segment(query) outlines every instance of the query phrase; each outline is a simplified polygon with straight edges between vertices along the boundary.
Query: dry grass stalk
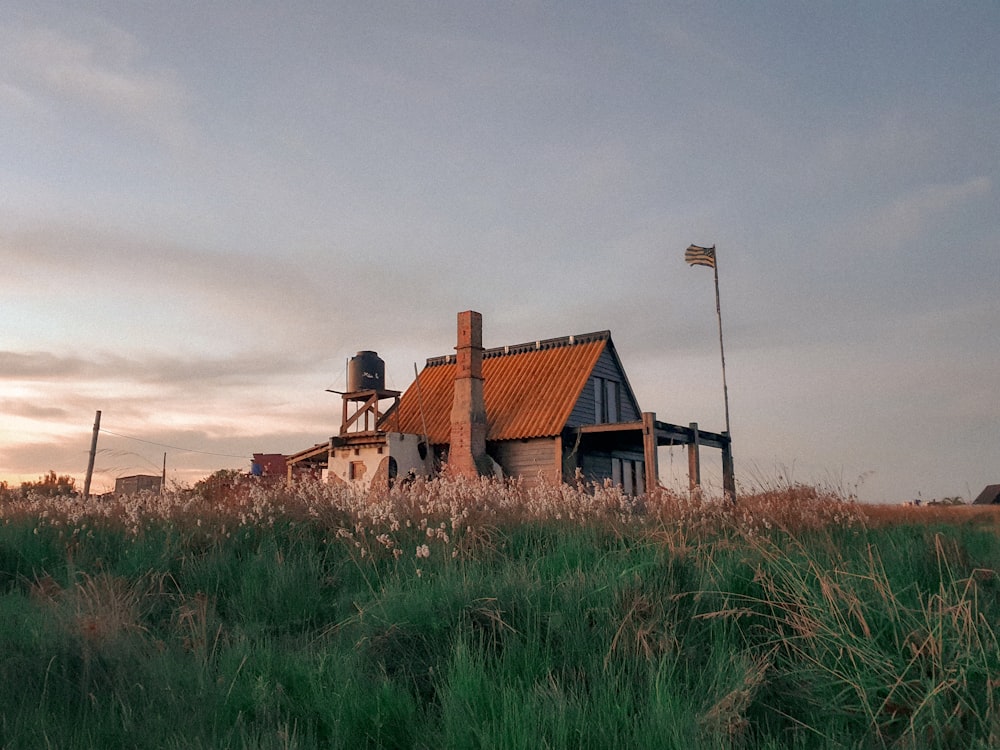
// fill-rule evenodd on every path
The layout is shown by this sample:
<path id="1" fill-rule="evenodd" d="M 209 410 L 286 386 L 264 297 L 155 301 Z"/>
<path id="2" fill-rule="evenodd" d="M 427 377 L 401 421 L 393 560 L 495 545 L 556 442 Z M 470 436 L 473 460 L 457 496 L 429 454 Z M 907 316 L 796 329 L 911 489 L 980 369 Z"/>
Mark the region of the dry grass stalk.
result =
<path id="1" fill-rule="evenodd" d="M 726 736 L 732 741 L 738 741 L 743 738 L 750 726 L 746 713 L 753 702 L 759 690 L 764 683 L 767 673 L 771 666 L 770 654 L 751 662 L 744 673 L 741 686 L 725 694 L 702 714 L 698 721 L 703 731 L 713 736 Z"/>

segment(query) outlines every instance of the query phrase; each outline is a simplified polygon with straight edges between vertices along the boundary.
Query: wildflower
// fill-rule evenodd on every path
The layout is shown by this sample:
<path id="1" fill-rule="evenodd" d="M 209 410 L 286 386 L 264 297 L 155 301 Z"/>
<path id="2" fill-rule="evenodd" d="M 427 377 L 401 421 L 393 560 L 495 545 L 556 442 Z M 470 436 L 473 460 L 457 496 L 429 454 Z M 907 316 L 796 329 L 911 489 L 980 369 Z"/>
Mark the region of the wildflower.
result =
<path id="1" fill-rule="evenodd" d="M 423 544 L 416 547 L 416 558 L 429 558 L 430 554 L 430 550 L 428 544 Z"/>

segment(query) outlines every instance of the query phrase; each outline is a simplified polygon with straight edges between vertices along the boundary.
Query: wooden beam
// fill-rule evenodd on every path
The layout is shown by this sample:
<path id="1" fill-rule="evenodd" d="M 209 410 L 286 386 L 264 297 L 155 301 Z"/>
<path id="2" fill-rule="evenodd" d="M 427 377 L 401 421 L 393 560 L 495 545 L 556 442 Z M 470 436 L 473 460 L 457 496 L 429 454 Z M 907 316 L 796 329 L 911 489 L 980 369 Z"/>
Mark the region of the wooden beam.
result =
<path id="1" fill-rule="evenodd" d="M 635 421 L 637 422 L 617 423 L 609 423 L 589 425 L 585 425 L 578 428 L 580 432 L 586 434 L 612 432 L 635 431 L 639 431 L 643 429 L 643 421 Z"/>
<path id="2" fill-rule="evenodd" d="M 728 439 L 722 434 L 714 433 L 698 430 L 698 443 L 702 446 L 722 449 L 729 444 Z"/>
<path id="3" fill-rule="evenodd" d="M 695 427 L 675 425 L 654 420 L 655 434 L 658 445 L 688 445 L 697 438 L 700 445 L 720 449 L 729 443 L 729 437 L 724 433 L 716 433 L 698 429 L 696 423 L 692 423 Z M 632 422 L 612 423 L 586 425 L 576 428 L 583 434 L 615 433 L 619 432 L 640 431 L 644 430 L 646 425 L 645 421 Z"/>
<path id="4" fill-rule="evenodd" d="M 342 433 L 346 433 L 351 426 L 363 415 L 365 416 L 365 430 L 368 431 L 368 413 L 374 412 L 376 423 L 378 416 L 378 395 L 373 393 L 364 403 L 349 419 L 345 419 L 342 429 Z M 346 400 L 345 402 L 345 415 L 346 413 Z"/>
<path id="5" fill-rule="evenodd" d="M 642 412 L 643 438 L 644 466 L 644 484 L 646 493 L 653 492 L 658 486 L 658 461 L 655 413 L 649 412 Z"/>
<path id="6" fill-rule="evenodd" d="M 721 448 L 728 443 L 728 437 L 724 434 L 715 433 L 703 430 L 660 422 L 656 422 L 656 434 L 659 445 L 687 445 L 695 440 L 695 430 L 697 429 L 697 437 L 699 444 L 709 447 Z"/>
<path id="7" fill-rule="evenodd" d="M 660 422 L 655 422 L 655 436 L 659 445 L 685 445 L 691 442 L 693 436 L 689 428 L 670 425 Z"/>

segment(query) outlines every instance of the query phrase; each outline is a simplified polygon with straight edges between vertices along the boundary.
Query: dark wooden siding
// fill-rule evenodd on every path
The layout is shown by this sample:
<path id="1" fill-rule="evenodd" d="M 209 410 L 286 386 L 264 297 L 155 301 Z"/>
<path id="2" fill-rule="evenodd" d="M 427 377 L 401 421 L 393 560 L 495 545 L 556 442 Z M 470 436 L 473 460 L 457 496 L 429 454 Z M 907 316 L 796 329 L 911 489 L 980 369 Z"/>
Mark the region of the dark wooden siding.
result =
<path id="1" fill-rule="evenodd" d="M 557 454 L 557 438 L 536 438 L 522 440 L 502 441 L 489 444 L 488 453 L 502 466 L 505 476 L 522 476 L 529 487 L 538 483 L 540 474 L 550 481 L 558 479 L 561 475 L 561 462 Z"/>
<path id="2" fill-rule="evenodd" d="M 622 451 L 615 451 L 590 451 L 581 453 L 579 462 L 583 481 L 588 483 L 593 482 L 602 483 L 613 478 L 612 465 L 612 459 L 615 458 L 634 463 L 644 461 L 642 452 Z"/>
<path id="3" fill-rule="evenodd" d="M 585 482 L 600 482 L 611 479 L 611 455 L 607 453 L 602 454 L 592 453 L 587 453 L 580 456 L 581 472 Z"/>
<path id="4" fill-rule="evenodd" d="M 620 383 L 620 413 L 618 422 L 632 422 L 642 420 L 637 404 L 633 401 L 629 391 L 625 384 L 625 377 L 612 355 L 606 348 L 599 358 L 573 410 L 567 423 L 567 427 L 577 427 L 596 423 L 595 378 L 602 378 Z"/>

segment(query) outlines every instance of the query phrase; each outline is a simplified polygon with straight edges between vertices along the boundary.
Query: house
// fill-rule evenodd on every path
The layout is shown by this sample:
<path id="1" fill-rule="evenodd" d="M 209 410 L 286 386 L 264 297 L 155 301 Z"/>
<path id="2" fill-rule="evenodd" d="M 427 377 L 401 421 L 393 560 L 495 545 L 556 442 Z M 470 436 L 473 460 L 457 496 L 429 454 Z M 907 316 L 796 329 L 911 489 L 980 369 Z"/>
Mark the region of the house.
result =
<path id="1" fill-rule="evenodd" d="M 136 494 L 142 491 L 160 492 L 162 485 L 162 477 L 157 475 L 134 475 L 116 478 L 114 495 L 127 495 Z"/>
<path id="2" fill-rule="evenodd" d="M 347 391 L 342 394 L 343 416 L 339 435 L 287 457 L 289 479 L 304 466 L 321 467 L 328 480 L 368 484 L 410 476 L 429 476 L 440 471 L 463 476 L 519 476 L 529 487 L 542 482 L 609 481 L 638 496 L 658 485 L 658 446 L 687 445 L 691 490 L 700 486 L 700 447 L 716 447 L 722 451 L 725 492 L 735 497 L 730 435 L 700 430 L 695 422 L 686 427 L 658 421 L 654 412 L 642 412 L 608 330 L 485 349 L 482 342 L 482 316 L 476 311 L 459 312 L 456 354 L 430 358 L 405 393 L 384 389 L 384 364 L 373 351 L 361 351 L 349 362 Z"/>
<path id="3" fill-rule="evenodd" d="M 482 319 L 479 313 L 468 311 L 459 314 L 456 354 L 428 359 L 422 372 L 383 419 L 401 432 L 424 436 L 433 450 L 434 464 L 463 475 L 499 473 L 506 476 L 520 476 L 530 486 L 542 481 L 573 481 L 579 474 L 585 482 L 610 480 L 629 494 L 640 494 L 658 485 L 657 446 L 688 444 L 693 487 L 700 483 L 698 447 L 702 445 L 722 448 L 727 471 L 727 489 L 731 484 L 731 459 L 729 435 L 704 432 L 693 425 L 682 427 L 657 421 L 654 413 L 642 412 L 608 330 L 486 349 L 482 345 Z"/>
<path id="4" fill-rule="evenodd" d="M 973 504 L 980 505 L 1000 504 L 1000 484 L 993 484 L 985 487 L 983 491 L 974 499 Z"/>

